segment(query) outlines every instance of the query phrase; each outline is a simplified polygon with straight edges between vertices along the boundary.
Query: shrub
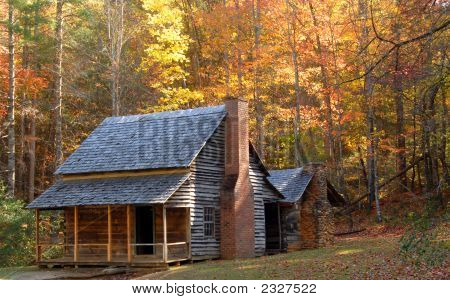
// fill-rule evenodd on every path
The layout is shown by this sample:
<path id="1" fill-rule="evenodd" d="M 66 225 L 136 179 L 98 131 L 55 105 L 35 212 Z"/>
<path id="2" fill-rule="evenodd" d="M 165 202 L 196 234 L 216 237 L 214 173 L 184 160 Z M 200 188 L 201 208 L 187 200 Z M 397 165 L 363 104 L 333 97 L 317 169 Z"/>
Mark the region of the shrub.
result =
<path id="1" fill-rule="evenodd" d="M 425 212 L 421 215 L 413 213 L 409 215 L 410 223 L 409 227 L 404 235 L 400 238 L 400 255 L 404 261 L 417 265 L 424 264 L 428 266 L 439 266 L 448 261 L 449 256 L 448 246 L 443 238 L 442 241 L 438 235 L 440 226 L 441 225 L 448 221 L 447 215 L 438 215 L 434 199 L 430 199 L 429 203 L 425 209 Z"/>
<path id="2" fill-rule="evenodd" d="M 33 211 L 24 208 L 25 204 L 23 201 L 11 198 L 6 195 L 6 191 L 3 185 L 0 185 L 0 266 L 16 266 L 29 264 L 33 261 L 35 248 L 34 231 L 34 216 Z"/>

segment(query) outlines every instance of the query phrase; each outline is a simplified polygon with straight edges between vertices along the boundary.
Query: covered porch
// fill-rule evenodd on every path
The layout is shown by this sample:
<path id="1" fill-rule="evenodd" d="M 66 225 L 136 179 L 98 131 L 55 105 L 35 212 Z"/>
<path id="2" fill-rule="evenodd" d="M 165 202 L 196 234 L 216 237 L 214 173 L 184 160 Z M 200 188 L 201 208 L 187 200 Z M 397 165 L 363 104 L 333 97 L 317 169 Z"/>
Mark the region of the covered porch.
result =
<path id="1" fill-rule="evenodd" d="M 82 265 L 147 266 L 166 265 L 170 263 L 191 259 L 190 230 L 190 207 L 169 206 L 165 204 L 139 205 L 127 205 L 79 206 L 67 207 L 57 210 L 46 210 L 36 209 L 36 262 L 41 265 Z"/>

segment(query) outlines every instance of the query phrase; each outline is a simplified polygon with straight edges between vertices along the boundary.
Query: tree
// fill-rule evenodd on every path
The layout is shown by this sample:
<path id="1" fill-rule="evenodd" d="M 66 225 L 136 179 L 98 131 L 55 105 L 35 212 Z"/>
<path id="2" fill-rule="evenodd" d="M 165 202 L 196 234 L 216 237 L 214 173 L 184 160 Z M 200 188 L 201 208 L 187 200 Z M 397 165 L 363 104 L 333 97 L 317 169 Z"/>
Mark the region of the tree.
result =
<path id="1" fill-rule="evenodd" d="M 124 38 L 124 20 L 125 0 L 105 0 L 104 2 L 107 26 L 108 52 L 108 56 L 111 66 L 110 70 L 111 76 L 111 89 L 112 111 L 112 116 L 118 116 L 120 113 L 120 68 L 122 52 L 122 49 L 126 41 Z"/>
<path id="2" fill-rule="evenodd" d="M 150 110 L 174 109 L 186 107 L 202 101 L 202 94 L 195 91 L 191 91 L 186 84 L 186 78 L 188 74 L 186 67 L 189 62 L 187 55 L 190 40 L 188 36 L 183 33 L 184 28 L 183 21 L 183 11 L 177 7 L 175 1 L 168 1 L 160 0 L 156 1 L 144 1 L 143 5 L 147 12 L 147 21 L 148 39 L 146 43 L 145 55 L 142 60 L 140 68 L 146 75 L 147 85 L 153 89 L 159 95 L 158 104 Z"/>
<path id="3" fill-rule="evenodd" d="M 394 95 L 396 110 L 396 125 L 397 155 L 397 172 L 400 172 L 406 168 L 406 155 L 405 157 L 406 144 L 404 126 L 404 112 L 402 79 L 401 60 L 401 55 L 400 50 L 401 49 L 397 48 L 394 53 L 394 62 L 393 83 Z M 399 178 L 398 187 L 399 191 L 403 192 L 406 191 L 407 185 L 407 179 L 406 174 Z M 397 42 L 401 41 L 400 40 L 400 25 L 398 19 L 394 23 L 393 28 L 394 36 Z M 395 5 L 399 6 L 400 4 L 398 0 L 397 0 Z"/>
<path id="4" fill-rule="evenodd" d="M 55 123 L 55 168 L 59 167 L 63 161 L 62 129 L 62 92 L 63 78 L 62 73 L 63 51 L 63 8 L 64 0 L 57 0 L 56 5 L 56 27 L 55 31 L 56 49 L 56 54 L 54 67 L 55 77 L 55 99 L 54 103 Z"/>
<path id="5" fill-rule="evenodd" d="M 284 1 L 286 5 L 287 33 L 287 37 L 288 43 L 290 47 L 291 53 L 292 64 L 294 71 L 294 79 L 295 101 L 294 133 L 294 148 L 295 162 L 296 166 L 301 166 L 304 162 L 301 137 L 301 118 L 300 113 L 301 99 L 300 82 L 299 75 L 298 56 L 296 46 L 295 32 L 295 28 L 294 24 L 292 20 L 294 12 L 290 10 L 290 5 L 289 0 Z"/>
<path id="6" fill-rule="evenodd" d="M 325 64 L 326 60 L 324 56 L 324 53 L 321 40 L 319 34 L 319 26 L 316 15 L 316 12 L 311 0 L 308 0 L 308 3 L 314 28 L 316 29 L 315 37 L 316 43 L 316 50 L 318 54 L 319 66 L 320 66 L 321 80 L 323 87 L 324 100 L 326 109 L 326 122 L 327 126 L 325 143 L 326 145 L 326 150 L 327 160 L 331 162 L 332 166 L 335 167 L 335 159 L 334 138 L 333 134 L 334 130 L 333 125 L 333 115 L 331 103 L 331 97 L 330 93 L 331 89 L 329 83 L 328 72 Z"/>
<path id="7" fill-rule="evenodd" d="M 367 156 L 368 178 L 369 208 L 370 209 L 373 203 L 376 202 L 378 221 L 381 222 L 381 211 L 379 211 L 379 204 L 378 200 L 379 198 L 377 188 L 377 169 L 376 150 L 377 138 L 375 135 L 375 119 L 373 99 L 373 84 L 374 79 L 372 74 L 368 71 L 370 66 L 366 63 L 364 67 L 364 72 L 368 74 L 364 78 L 363 96 L 364 102 L 364 106 L 366 110 L 366 118 L 367 126 L 366 130 L 367 144 Z M 369 17 L 367 0 L 359 0 L 358 3 L 359 15 L 361 19 L 361 39 L 360 44 L 361 52 L 367 51 L 366 46 L 369 40 L 369 29 L 367 21 Z"/>
<path id="8" fill-rule="evenodd" d="M 8 195 L 13 198 L 15 194 L 16 171 L 15 173 L 15 132 L 15 44 L 14 46 L 15 39 L 14 28 L 15 24 L 14 7 L 14 0 L 8 0 L 8 42 L 9 64 L 9 76 L 8 105 Z"/>
<path id="9" fill-rule="evenodd" d="M 258 137 L 257 141 L 258 151 L 261 159 L 264 160 L 264 123 L 264 106 L 261 99 L 260 94 L 260 69 L 259 65 L 260 61 L 260 39 L 261 31 L 262 27 L 260 17 L 261 19 L 261 11 L 260 0 L 253 0 L 253 12 L 254 34 L 254 69 L 253 73 L 254 77 L 253 96 L 253 102 L 255 107 L 256 119 L 256 124 Z"/>

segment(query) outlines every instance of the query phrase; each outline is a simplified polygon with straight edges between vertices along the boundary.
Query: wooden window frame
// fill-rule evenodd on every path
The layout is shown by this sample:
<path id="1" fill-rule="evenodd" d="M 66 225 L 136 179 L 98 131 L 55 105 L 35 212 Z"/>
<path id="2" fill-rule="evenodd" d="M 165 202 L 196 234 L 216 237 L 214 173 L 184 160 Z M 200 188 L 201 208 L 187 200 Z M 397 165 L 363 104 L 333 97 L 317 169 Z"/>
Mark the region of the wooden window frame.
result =
<path id="1" fill-rule="evenodd" d="M 215 237 L 215 212 L 216 208 L 214 207 L 206 206 L 208 207 L 203 207 L 203 235 L 205 239 L 214 239 Z M 207 230 L 207 225 L 210 225 L 210 233 L 212 234 L 207 234 L 208 228 Z M 207 216 L 211 216 L 209 220 L 207 220 Z"/>

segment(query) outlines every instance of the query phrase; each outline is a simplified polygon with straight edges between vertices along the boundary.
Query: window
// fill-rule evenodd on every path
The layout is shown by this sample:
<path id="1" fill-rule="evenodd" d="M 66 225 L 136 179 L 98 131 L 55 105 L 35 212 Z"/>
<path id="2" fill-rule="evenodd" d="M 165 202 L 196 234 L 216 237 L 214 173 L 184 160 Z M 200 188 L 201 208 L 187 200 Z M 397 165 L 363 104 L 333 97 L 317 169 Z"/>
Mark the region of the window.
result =
<path id="1" fill-rule="evenodd" d="M 207 238 L 213 238 L 214 236 L 215 228 L 214 224 L 215 220 L 215 209 L 212 207 L 204 207 L 203 215 L 204 229 L 204 237 Z"/>

